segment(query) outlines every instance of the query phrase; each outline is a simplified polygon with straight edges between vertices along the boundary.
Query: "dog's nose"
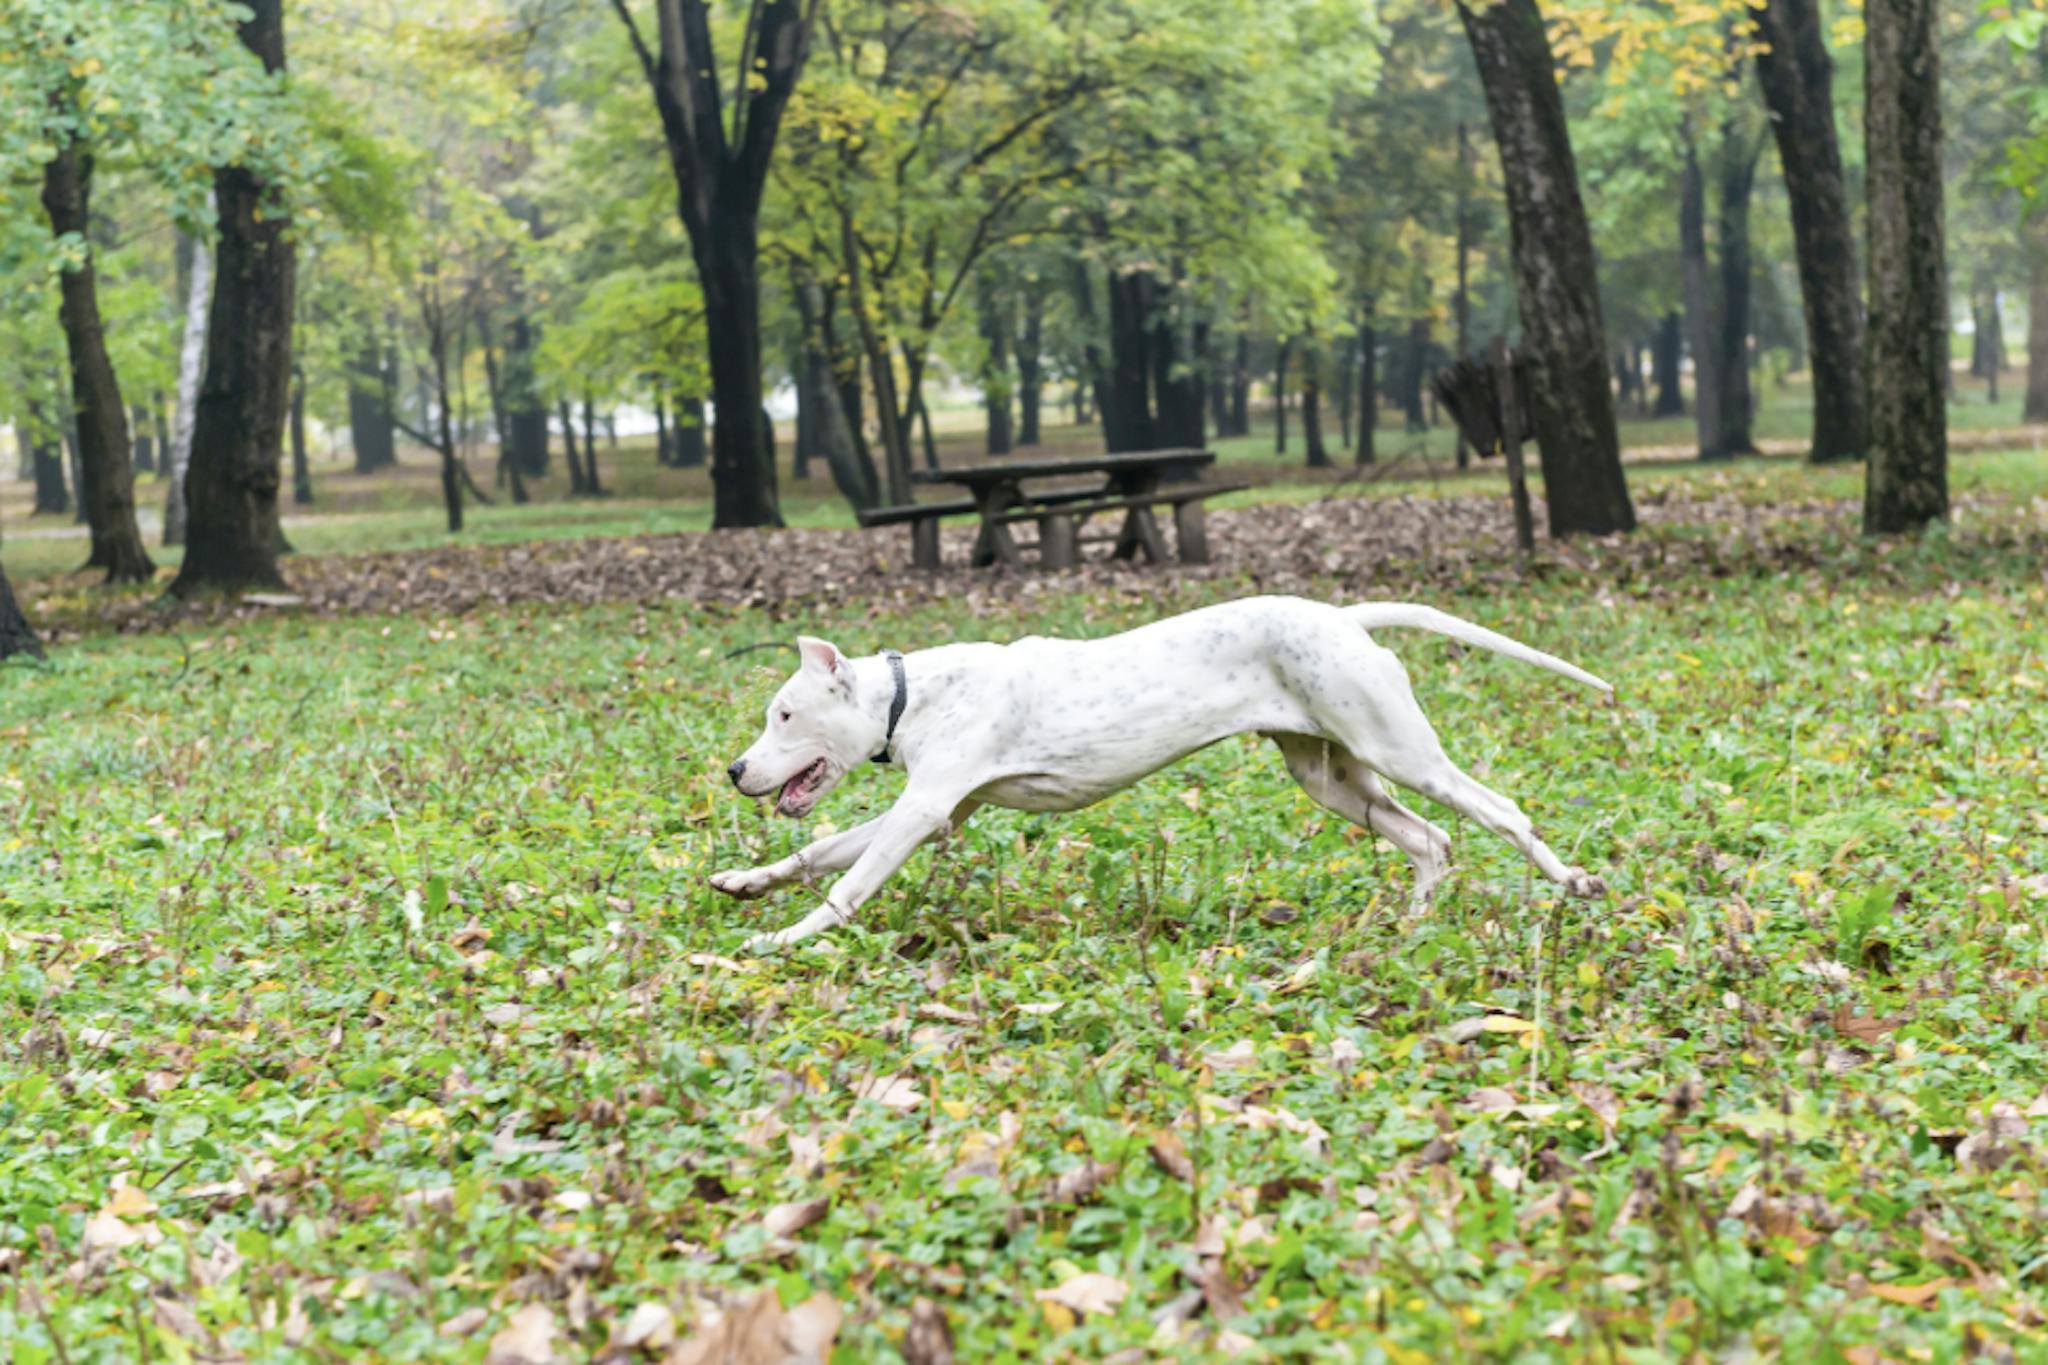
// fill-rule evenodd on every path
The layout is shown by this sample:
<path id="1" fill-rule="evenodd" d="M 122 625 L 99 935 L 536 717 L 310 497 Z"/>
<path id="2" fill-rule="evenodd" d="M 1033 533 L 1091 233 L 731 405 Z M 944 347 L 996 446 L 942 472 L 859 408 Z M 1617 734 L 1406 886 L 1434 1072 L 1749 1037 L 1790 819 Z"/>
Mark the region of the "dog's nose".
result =
<path id="1" fill-rule="evenodd" d="M 746 761 L 742 759 L 733 763 L 728 769 L 728 777 L 736 787 L 742 779 L 746 766 Z"/>

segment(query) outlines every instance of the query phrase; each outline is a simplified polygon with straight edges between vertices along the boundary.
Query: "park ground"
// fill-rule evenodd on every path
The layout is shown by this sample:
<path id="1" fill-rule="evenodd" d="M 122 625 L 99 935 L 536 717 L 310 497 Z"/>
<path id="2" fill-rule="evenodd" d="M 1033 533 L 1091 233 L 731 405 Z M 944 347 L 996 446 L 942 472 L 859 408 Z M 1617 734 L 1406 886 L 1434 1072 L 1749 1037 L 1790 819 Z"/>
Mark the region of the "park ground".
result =
<path id="1" fill-rule="evenodd" d="M 965 1361 L 1214 1359 L 2035 1360 L 2048 1351 L 2048 1252 L 2040 1176 L 2048 1141 L 2048 456 L 2019 443 L 1955 459 L 1958 520 L 1921 541 L 1876 546 L 1855 535 L 1856 474 L 1765 458 L 1712 469 L 1648 457 L 1633 471 L 1645 532 L 1513 560 L 1496 470 L 1457 480 L 1414 464 L 1369 488 L 1288 484 L 1218 513 L 1216 568 L 908 582 L 894 539 L 835 530 L 823 498 L 792 506 L 810 532 L 697 537 L 633 478 L 670 478 L 622 451 L 616 500 L 483 511 L 468 550 L 436 552 L 429 506 L 375 504 L 293 527 L 305 608 L 172 617 L 129 595 L 109 606 L 9 528 L 8 568 L 60 644 L 50 665 L 0 672 L 0 1334 L 13 1360 L 610 1358 L 642 1361 L 781 1309 L 846 1363 L 914 1353 L 913 1304 L 935 1304 Z M 1265 745 L 1228 741 L 1087 812 L 1056 818 L 990 810 L 910 866 L 852 927 L 788 958 L 749 960 L 737 945 L 801 912 L 803 892 L 742 906 L 701 881 L 882 810 L 900 778 L 856 773 L 803 828 L 771 819 L 722 780 L 787 664 L 779 651 L 733 652 L 805 628 L 855 650 L 1032 633 L 1100 634 L 1216 598 L 1274 588 L 1338 598 L 1422 596 L 1612 679 L 1615 699 L 1423 635 L 1387 633 L 1454 758 L 1524 806 L 1560 852 L 1607 877 L 1605 901 L 1560 901 L 1496 841 L 1451 819 L 1459 867 L 1430 912 L 1411 910 L 1400 857 L 1307 801 Z M 321 498 L 339 513 L 353 476 L 322 471 Z M 639 538 L 521 546 L 538 535 Z"/>

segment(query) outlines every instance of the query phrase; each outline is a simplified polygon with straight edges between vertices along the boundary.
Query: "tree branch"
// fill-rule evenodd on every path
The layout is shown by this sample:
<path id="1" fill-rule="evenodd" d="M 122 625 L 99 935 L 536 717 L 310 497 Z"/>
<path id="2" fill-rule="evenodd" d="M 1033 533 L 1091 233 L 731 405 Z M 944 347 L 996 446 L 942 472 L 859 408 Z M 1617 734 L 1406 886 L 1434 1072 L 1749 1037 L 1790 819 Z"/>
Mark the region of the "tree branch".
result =
<path id="1" fill-rule="evenodd" d="M 652 86 L 657 80 L 657 65 L 654 57 L 646 45 L 625 0 L 611 0 L 612 7 L 627 31 L 646 78 Z"/>

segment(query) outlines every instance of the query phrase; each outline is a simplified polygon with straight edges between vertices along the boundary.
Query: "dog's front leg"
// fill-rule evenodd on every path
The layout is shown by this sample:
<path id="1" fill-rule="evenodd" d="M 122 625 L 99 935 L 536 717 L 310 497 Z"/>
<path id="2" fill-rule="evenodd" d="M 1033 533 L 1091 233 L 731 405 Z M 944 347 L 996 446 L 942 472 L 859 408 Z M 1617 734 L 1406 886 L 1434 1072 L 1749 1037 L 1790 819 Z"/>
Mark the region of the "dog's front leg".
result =
<path id="1" fill-rule="evenodd" d="M 708 880 L 713 889 L 740 899 L 755 899 L 791 881 L 842 870 L 851 866 L 866 849 L 885 818 L 878 817 L 814 842 L 795 853 L 776 862 L 754 868 L 723 871 L 711 875 Z"/>
<path id="2" fill-rule="evenodd" d="M 904 864 L 919 845 L 946 832 L 959 801 L 951 799 L 935 800 L 908 793 L 885 815 L 875 822 L 873 834 L 849 871 L 830 889 L 821 905 L 805 917 L 778 933 L 757 935 L 745 945 L 747 952 L 759 952 L 792 944 L 850 921 L 854 912 L 878 890 Z"/>
<path id="3" fill-rule="evenodd" d="M 850 868 L 868 847 L 886 816 L 878 817 L 819 840 L 774 863 L 748 869 L 736 869 L 712 874 L 707 880 L 713 888 L 738 899 L 755 899 L 790 881 L 805 880 Z M 982 804 L 976 801 L 965 801 L 955 809 L 946 825 L 934 833 L 941 834 L 964 823 Z"/>

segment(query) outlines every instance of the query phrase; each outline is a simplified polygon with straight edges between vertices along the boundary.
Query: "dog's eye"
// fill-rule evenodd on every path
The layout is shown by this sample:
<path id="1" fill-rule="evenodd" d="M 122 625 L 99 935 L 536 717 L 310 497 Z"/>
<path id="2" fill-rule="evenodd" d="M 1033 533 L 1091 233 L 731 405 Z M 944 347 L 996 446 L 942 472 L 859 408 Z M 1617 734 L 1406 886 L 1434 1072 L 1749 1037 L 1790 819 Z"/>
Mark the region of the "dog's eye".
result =
<path id="1" fill-rule="evenodd" d="M 779 712 L 779 720 L 784 723 L 790 722 L 792 715 L 791 711 L 785 708 Z"/>

